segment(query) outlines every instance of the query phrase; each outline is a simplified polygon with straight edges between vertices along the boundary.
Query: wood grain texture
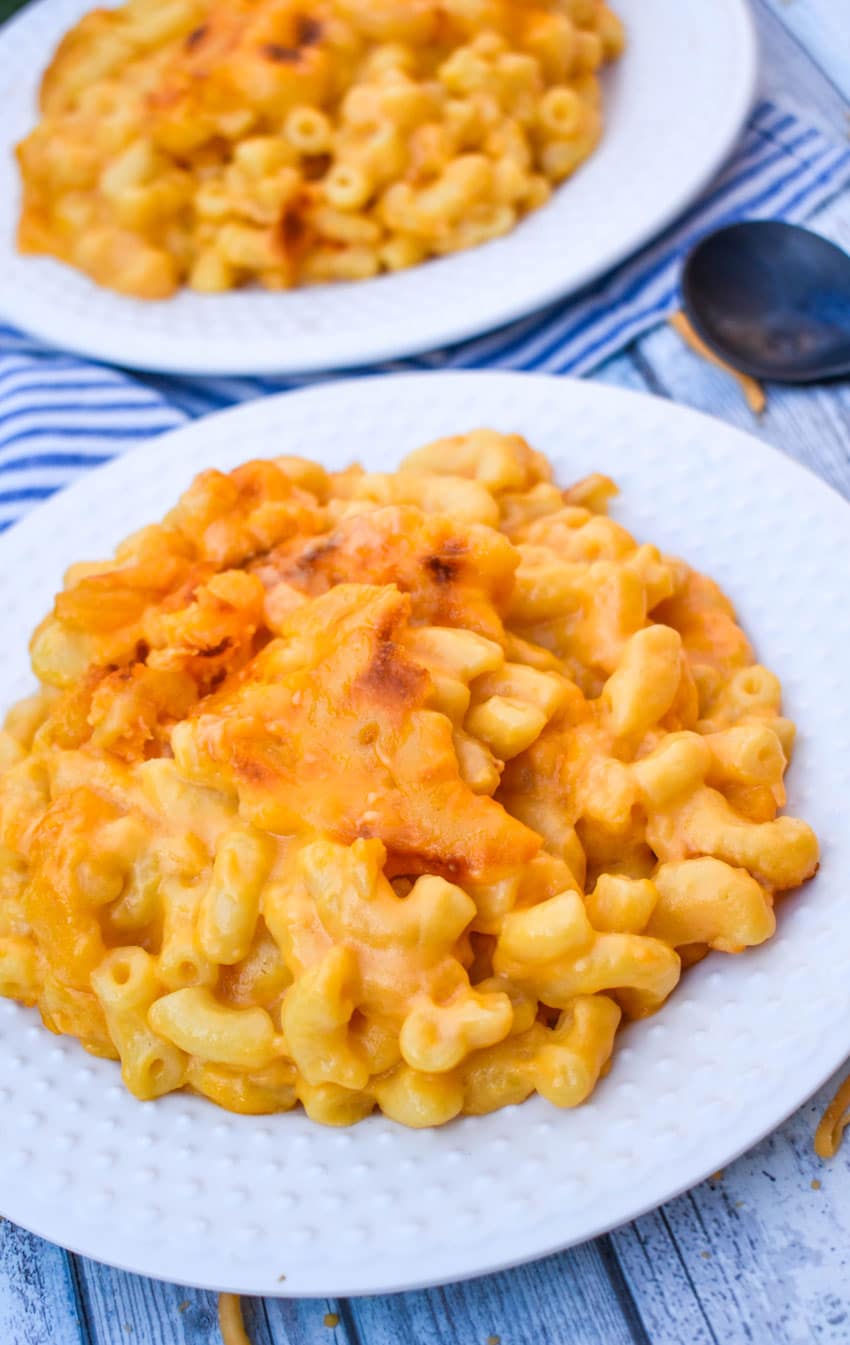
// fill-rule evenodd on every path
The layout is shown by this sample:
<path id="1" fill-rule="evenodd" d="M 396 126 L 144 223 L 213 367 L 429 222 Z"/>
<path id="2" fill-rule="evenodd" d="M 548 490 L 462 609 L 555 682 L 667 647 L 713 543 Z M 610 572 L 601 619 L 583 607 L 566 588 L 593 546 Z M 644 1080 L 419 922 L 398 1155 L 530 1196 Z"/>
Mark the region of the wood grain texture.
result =
<path id="1" fill-rule="evenodd" d="M 815 1158 L 811 1138 L 824 1106 L 843 1075 L 843 1071 L 785 1125 L 716 1178 L 612 1235 L 617 1254 L 652 1341 L 666 1344 L 677 1339 L 673 1324 L 681 1324 L 681 1339 L 700 1345 L 777 1342 L 781 1345 L 845 1345 L 850 1338 L 850 1158 L 845 1151 L 826 1165 Z"/>
<path id="2" fill-rule="evenodd" d="M 802 47 L 811 54 L 828 77 L 846 98 L 850 99 L 850 59 L 848 43 L 848 11 L 845 0 L 765 0 L 779 19 L 796 38 Z"/>
<path id="3" fill-rule="evenodd" d="M 489 1337 L 497 1337 L 505 1345 L 616 1345 L 643 1345 L 647 1340 L 634 1307 L 617 1293 L 617 1276 L 612 1279 L 606 1260 L 607 1239 L 601 1240 L 513 1271 L 439 1289 L 390 1297 L 351 1300 L 349 1307 L 361 1341 L 370 1345 L 448 1345 L 448 1341 L 466 1345 L 486 1345 Z"/>
<path id="4" fill-rule="evenodd" d="M 83 1314 L 91 1336 L 92 1345 L 211 1345 L 219 1340 L 216 1295 L 148 1279 L 109 1268 L 90 1260 L 74 1257 L 73 1262 Z M 259 1334 L 255 1345 L 270 1345 Z"/>
<path id="5" fill-rule="evenodd" d="M 91 1345 L 219 1345 L 220 1337 L 217 1321 L 217 1294 L 127 1274 L 89 1260 L 73 1257 L 71 1261 L 78 1284 L 83 1315 L 90 1333 Z M 268 1300 L 243 1298 L 242 1303 L 246 1328 L 253 1345 L 351 1345 L 342 1316 L 346 1309 L 335 1300 Z M 324 1319 L 339 1316 L 339 1324 L 334 1328 Z"/>
<path id="6" fill-rule="evenodd" d="M 11 1345 L 93 1345 L 83 1319 L 71 1263 L 63 1251 L 4 1220 L 0 1220 L 0 1343 Z"/>
<path id="7" fill-rule="evenodd" d="M 332 1299 L 309 1299 L 287 1300 L 266 1300 L 265 1308 L 270 1335 L 275 1345 L 360 1345 L 355 1331 L 352 1327 L 347 1303 Z M 338 1318 L 336 1324 L 332 1325 L 333 1318 Z"/>
<path id="8" fill-rule="evenodd" d="M 835 87 L 825 75 L 813 52 L 800 43 L 789 25 L 791 17 L 802 10 L 820 10 L 840 14 L 846 0 L 750 0 L 753 16 L 757 25 L 761 57 L 760 68 L 760 90 L 763 95 L 786 105 L 795 106 L 802 115 L 842 138 L 850 131 L 847 112 L 850 89 Z M 850 84 L 850 61 L 846 40 L 842 60 Z"/>
<path id="9" fill-rule="evenodd" d="M 83 1320 L 91 1338 L 78 1345 L 221 1345 L 217 1319 L 217 1295 L 125 1273 L 83 1258 L 71 1257 L 72 1275 L 76 1281 Z M 253 1345 L 359 1345 L 356 1334 L 348 1335 L 346 1305 L 331 1299 L 268 1300 L 244 1298 L 242 1302 L 245 1325 Z M 35 1252 L 62 1253 L 43 1241 Z M 6 1345 L 6 1338 L 0 1335 L 0 1345 Z M 43 1344 L 37 1336 L 31 1345 Z M 338 1317 L 337 1325 L 331 1325 L 332 1317 Z M 29 1339 L 19 1345 L 30 1345 Z"/>

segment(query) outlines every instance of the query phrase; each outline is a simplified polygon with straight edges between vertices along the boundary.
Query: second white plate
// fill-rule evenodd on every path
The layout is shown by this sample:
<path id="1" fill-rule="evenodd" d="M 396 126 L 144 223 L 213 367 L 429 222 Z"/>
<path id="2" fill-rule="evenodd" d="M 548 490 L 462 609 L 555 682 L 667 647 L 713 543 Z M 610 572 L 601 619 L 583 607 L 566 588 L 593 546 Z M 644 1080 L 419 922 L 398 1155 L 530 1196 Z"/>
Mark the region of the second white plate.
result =
<path id="1" fill-rule="evenodd" d="M 254 290 L 207 297 L 185 291 L 172 300 L 144 304 L 98 288 L 83 275 L 52 260 L 19 257 L 14 244 L 20 191 L 12 148 L 34 123 L 39 79 L 61 35 L 91 7 L 92 0 L 40 0 L 0 31 L 0 315 L 54 345 L 112 363 L 144 369 L 195 374 L 258 374 L 303 373 L 364 365 L 442 347 L 509 322 L 576 290 L 643 245 L 677 216 L 717 170 L 737 138 L 753 98 L 757 45 L 745 0 L 685 4 L 680 0 L 613 0 L 628 29 L 628 48 L 620 63 L 605 75 L 607 131 L 600 149 L 545 207 L 526 219 L 514 233 L 497 242 L 402 273 L 364 282 L 272 294 Z"/>

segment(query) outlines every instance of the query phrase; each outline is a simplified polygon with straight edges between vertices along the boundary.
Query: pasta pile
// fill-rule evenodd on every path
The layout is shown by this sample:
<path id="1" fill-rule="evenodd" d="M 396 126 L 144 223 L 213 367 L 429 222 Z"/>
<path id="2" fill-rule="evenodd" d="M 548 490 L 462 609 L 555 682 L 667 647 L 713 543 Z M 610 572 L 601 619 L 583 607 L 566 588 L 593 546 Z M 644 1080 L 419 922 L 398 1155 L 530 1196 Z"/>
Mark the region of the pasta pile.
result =
<path id="1" fill-rule="evenodd" d="M 101 285 L 142 299 L 162 299 L 185 283 L 202 292 L 224 291 L 253 280 L 274 291 L 300 284 L 366 278 L 485 242 L 509 232 L 592 152 L 603 129 L 598 71 L 623 49 L 622 27 L 601 0 L 314 0 L 308 7 L 292 0 L 130 0 L 117 10 L 93 10 L 64 38 L 43 79 L 40 122 L 18 150 L 24 190 L 18 242 L 23 252 L 50 254 L 80 269 Z"/>
<path id="2" fill-rule="evenodd" d="M 108 562 L 75 565 L 30 647 L 40 690 L 10 712 L 0 746 L 0 993 L 38 1006 L 49 1029 L 75 1035 L 91 1053 L 120 1059 L 126 1086 L 142 1100 L 187 1087 L 232 1110 L 259 1114 L 303 1106 L 314 1120 L 345 1126 L 377 1109 L 406 1126 L 428 1126 L 518 1103 L 535 1091 L 562 1108 L 583 1102 L 606 1070 L 620 1021 L 656 1012 L 688 966 L 712 949 L 734 954 L 773 935 L 775 894 L 804 882 L 817 869 L 818 843 L 807 824 L 779 814 L 795 729 L 780 713 L 780 683 L 755 658 L 727 600 L 711 580 L 634 538 L 604 512 L 616 487 L 601 475 L 560 490 L 545 459 L 518 436 L 482 430 L 441 440 L 409 455 L 396 473 L 329 472 L 303 459 L 284 457 L 201 474 L 166 519 L 131 536 Z"/>

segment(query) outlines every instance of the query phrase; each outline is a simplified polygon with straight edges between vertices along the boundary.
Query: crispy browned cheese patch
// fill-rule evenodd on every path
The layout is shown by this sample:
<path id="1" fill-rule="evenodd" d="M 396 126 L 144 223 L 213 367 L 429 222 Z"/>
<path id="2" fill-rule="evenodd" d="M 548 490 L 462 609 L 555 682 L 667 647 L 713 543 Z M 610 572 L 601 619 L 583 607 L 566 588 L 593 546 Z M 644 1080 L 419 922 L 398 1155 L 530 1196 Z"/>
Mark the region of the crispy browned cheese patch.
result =
<path id="1" fill-rule="evenodd" d="M 424 707 L 430 691 L 430 675 L 407 655 L 399 642 L 410 616 L 410 600 L 394 589 L 344 583 L 311 604 L 293 611 L 283 630 L 224 690 L 209 698 L 173 737 L 179 768 L 196 781 L 237 790 L 243 815 L 265 829 L 280 832 L 318 831 L 346 843 L 361 837 L 379 837 L 390 854 L 390 871 L 439 873 L 459 882 L 470 876 L 492 882 L 536 854 L 540 839 L 490 798 L 473 794 L 460 775 L 449 719 Z"/>
<path id="2" fill-rule="evenodd" d="M 316 497 L 298 487 L 274 461 L 248 462 L 227 474 L 212 469 L 200 474 L 163 522 L 141 530 L 121 545 L 112 561 L 72 567 L 48 617 L 39 626 L 32 641 L 33 665 L 46 682 L 64 688 L 80 683 L 92 668 L 109 671 L 147 661 L 161 669 L 180 670 L 194 676 L 201 694 L 213 688 L 254 653 L 254 641 L 263 642 L 263 588 L 258 579 L 242 571 L 245 562 L 294 534 L 306 539 L 326 525 Z"/>
<path id="3" fill-rule="evenodd" d="M 253 0 L 229 0 L 203 6 L 204 21 L 191 30 L 173 53 L 149 99 L 153 128 L 167 137 L 179 110 L 182 120 L 200 120 L 224 109 L 235 111 L 265 103 L 279 112 L 282 98 L 296 106 L 299 94 L 305 103 L 322 99 L 330 90 L 338 62 L 329 31 L 330 7 L 325 3 L 311 3 L 310 10 L 292 2 L 259 5 Z"/>
<path id="4" fill-rule="evenodd" d="M 392 583 L 410 596 L 414 623 L 465 627 L 493 639 L 502 636 L 502 619 L 509 603 L 517 560 L 513 547 L 494 529 L 476 525 L 459 526 L 443 514 L 426 514 L 414 506 L 384 507 L 343 520 L 332 532 L 315 538 L 296 537 L 281 543 L 252 567 L 269 590 L 282 581 L 312 597 L 323 594 L 337 584 L 354 582 L 377 585 Z"/>

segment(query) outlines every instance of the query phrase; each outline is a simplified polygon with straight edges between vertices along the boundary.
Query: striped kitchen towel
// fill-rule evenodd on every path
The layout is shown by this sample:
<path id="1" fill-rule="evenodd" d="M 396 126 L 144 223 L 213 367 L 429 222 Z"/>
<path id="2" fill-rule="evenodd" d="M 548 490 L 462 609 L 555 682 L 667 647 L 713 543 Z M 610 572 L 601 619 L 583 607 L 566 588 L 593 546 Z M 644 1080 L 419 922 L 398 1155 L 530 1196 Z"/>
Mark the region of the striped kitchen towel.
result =
<path id="1" fill-rule="evenodd" d="M 765 102 L 756 107 L 734 156 L 703 197 L 669 230 L 640 254 L 582 293 L 512 325 L 449 349 L 382 367 L 391 370 L 489 368 L 585 374 L 667 317 L 677 305 L 679 269 L 682 255 L 704 231 L 738 219 L 768 217 L 800 222 L 850 181 L 850 144 L 839 144 L 789 110 Z M 247 378 L 185 379 L 127 373 L 54 351 L 0 324 L 0 531 L 42 499 L 141 440 L 181 424 L 185 420 L 242 400 L 315 382 L 316 378 Z"/>

